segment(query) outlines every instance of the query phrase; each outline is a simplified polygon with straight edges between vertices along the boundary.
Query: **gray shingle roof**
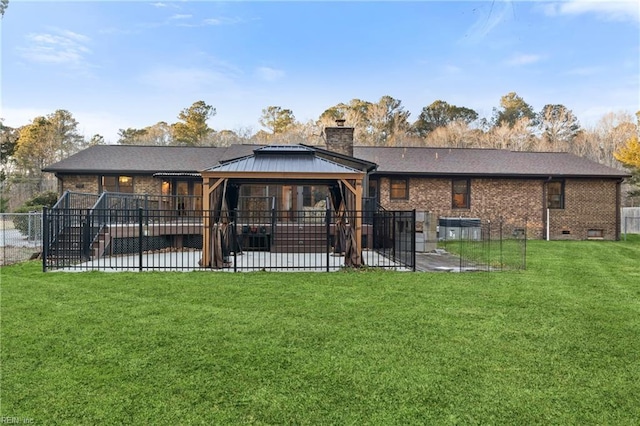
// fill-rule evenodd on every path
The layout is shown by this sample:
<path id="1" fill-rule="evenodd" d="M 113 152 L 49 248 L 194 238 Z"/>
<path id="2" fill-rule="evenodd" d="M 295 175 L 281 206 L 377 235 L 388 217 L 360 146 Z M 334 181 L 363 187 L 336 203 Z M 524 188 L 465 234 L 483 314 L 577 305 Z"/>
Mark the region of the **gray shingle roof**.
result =
<path id="1" fill-rule="evenodd" d="M 194 147 L 160 146 L 108 145 L 98 145 L 79 152 L 59 162 L 45 168 L 44 171 L 51 172 L 74 173 L 138 173 L 145 174 L 161 172 L 173 173 L 190 172 L 197 172 L 216 165 L 220 162 L 252 154 L 257 145 L 232 145 L 228 147 Z"/>
<path id="2" fill-rule="evenodd" d="M 605 166 L 568 153 L 521 152 L 491 149 L 372 147 L 354 146 L 354 157 L 378 164 L 377 173 L 382 174 L 403 173 L 401 174 L 492 176 L 548 176 L 625 178 L 631 175 L 627 172 Z M 219 164 L 251 155 L 261 145 L 232 145 L 228 147 L 189 147 L 155 146 L 99 145 L 84 150 L 66 159 L 45 168 L 43 171 L 61 173 L 110 173 L 149 174 L 162 172 L 167 173 L 193 173 L 212 168 Z"/>
<path id="3" fill-rule="evenodd" d="M 380 174 L 395 173 L 431 175 L 508 176 L 555 176 L 578 177 L 606 177 L 623 178 L 629 176 L 627 172 L 612 168 L 569 153 L 547 152 L 521 152 L 492 149 L 426 148 L 380 147 L 363 147 L 355 146 L 354 156 L 379 164 L 376 172 Z"/>

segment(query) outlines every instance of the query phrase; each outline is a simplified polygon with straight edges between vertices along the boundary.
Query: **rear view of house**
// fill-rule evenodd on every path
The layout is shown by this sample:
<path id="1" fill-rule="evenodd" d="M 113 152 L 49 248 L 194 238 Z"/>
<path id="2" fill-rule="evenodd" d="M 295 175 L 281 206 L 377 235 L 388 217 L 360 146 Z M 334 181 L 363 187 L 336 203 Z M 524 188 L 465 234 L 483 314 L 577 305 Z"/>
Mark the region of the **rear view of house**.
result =
<path id="1" fill-rule="evenodd" d="M 413 210 L 429 212 L 438 218 L 474 218 L 520 223 L 526 218 L 528 238 L 569 239 L 618 239 L 620 235 L 621 182 L 628 177 L 627 173 L 566 153 L 522 152 L 488 149 L 377 147 L 353 146 L 354 129 L 340 124 L 325 129 L 326 147 L 303 146 L 282 150 L 282 155 L 298 156 L 304 151 L 339 168 L 363 175 L 359 194 L 364 200 L 358 205 L 373 206 L 388 210 Z M 102 145 L 91 147 L 45 169 L 57 176 L 60 195 L 67 191 L 98 194 L 105 192 L 166 196 L 166 208 L 175 210 L 178 215 L 203 209 L 203 193 L 209 182 L 203 182 L 203 177 L 235 160 L 237 164 L 256 164 L 252 161 L 241 163 L 238 159 L 254 157 L 265 147 L 252 145 L 233 145 L 229 147 L 190 147 Z M 289 176 L 284 162 L 278 178 L 269 182 L 258 180 L 238 180 L 238 197 L 256 200 L 262 197 L 274 198 L 282 210 L 300 210 L 313 207 L 330 195 L 330 187 L 320 180 L 296 180 L 294 173 Z"/>

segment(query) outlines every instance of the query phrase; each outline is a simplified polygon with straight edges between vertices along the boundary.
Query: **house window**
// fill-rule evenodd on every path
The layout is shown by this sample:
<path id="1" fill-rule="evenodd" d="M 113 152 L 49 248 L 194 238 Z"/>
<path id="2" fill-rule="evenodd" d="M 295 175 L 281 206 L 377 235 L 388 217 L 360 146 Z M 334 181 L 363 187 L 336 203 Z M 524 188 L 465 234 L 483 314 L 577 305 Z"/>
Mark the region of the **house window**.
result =
<path id="1" fill-rule="evenodd" d="M 133 177 L 129 176 L 119 176 L 118 179 L 118 188 L 119 192 L 124 193 L 133 193 Z"/>
<path id="2" fill-rule="evenodd" d="M 552 209 L 564 209 L 564 181 L 551 181 L 547 183 L 547 208 Z"/>
<path id="3" fill-rule="evenodd" d="M 163 182 L 162 190 L 164 195 L 169 195 L 168 199 L 171 199 L 175 206 L 171 207 L 176 209 L 180 214 L 185 213 L 192 214 L 193 211 L 197 211 L 202 209 L 202 182 L 194 180 L 185 180 L 177 179 L 171 181 Z"/>
<path id="4" fill-rule="evenodd" d="M 409 197 L 408 183 L 408 179 L 404 179 L 390 178 L 390 198 L 398 200 L 399 199 L 408 199 Z"/>
<path id="5" fill-rule="evenodd" d="M 378 196 L 378 190 L 379 184 L 378 180 L 370 180 L 368 190 L 369 188 L 369 197 L 377 200 Z"/>
<path id="6" fill-rule="evenodd" d="M 133 176 L 102 176 L 101 183 L 101 187 L 102 191 L 111 192 L 129 193 L 133 193 Z"/>
<path id="7" fill-rule="evenodd" d="M 604 237 L 604 230 L 602 229 L 589 229 L 587 232 L 587 238 L 590 239 L 603 239 Z"/>
<path id="8" fill-rule="evenodd" d="M 117 192 L 117 177 L 115 176 L 104 176 L 103 175 L 101 184 L 102 190 L 102 191 L 111 192 Z"/>
<path id="9" fill-rule="evenodd" d="M 470 183 L 469 179 L 454 179 L 452 182 L 452 208 L 457 209 L 470 209 Z"/>

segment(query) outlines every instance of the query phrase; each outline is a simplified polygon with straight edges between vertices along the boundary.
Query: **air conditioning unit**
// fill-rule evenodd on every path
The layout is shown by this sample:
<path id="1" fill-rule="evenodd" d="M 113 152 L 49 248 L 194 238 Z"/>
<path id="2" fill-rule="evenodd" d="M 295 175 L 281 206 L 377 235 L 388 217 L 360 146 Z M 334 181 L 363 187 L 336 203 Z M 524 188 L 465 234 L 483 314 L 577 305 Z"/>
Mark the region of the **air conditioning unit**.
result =
<path id="1" fill-rule="evenodd" d="M 438 224 L 438 239 L 442 241 L 451 240 L 461 240 L 459 239 L 478 241 L 482 239 L 481 220 L 478 218 L 440 217 Z"/>

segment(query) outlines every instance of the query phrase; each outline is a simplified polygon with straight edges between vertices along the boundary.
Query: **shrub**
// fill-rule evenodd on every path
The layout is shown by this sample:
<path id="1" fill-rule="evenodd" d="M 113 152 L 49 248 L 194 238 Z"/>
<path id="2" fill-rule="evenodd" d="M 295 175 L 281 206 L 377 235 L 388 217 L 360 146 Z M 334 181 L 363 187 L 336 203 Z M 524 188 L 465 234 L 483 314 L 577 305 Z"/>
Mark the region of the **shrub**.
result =
<path id="1" fill-rule="evenodd" d="M 29 200 L 28 200 L 21 206 L 15 210 L 15 213 L 22 213 L 37 212 L 41 213 L 44 207 L 52 207 L 56 202 L 58 197 L 56 193 L 51 191 L 38 194 Z M 41 225 L 41 220 L 34 220 L 34 216 L 25 215 L 21 214 L 16 216 L 13 221 L 16 228 L 24 235 L 28 235 L 31 237 L 40 238 L 42 234 Z"/>
<path id="2" fill-rule="evenodd" d="M 45 206 L 49 208 L 54 206 L 58 199 L 58 193 L 50 191 L 38 194 L 31 199 L 25 202 L 23 206 L 32 206 L 36 207 L 40 206 L 40 211 Z"/>
<path id="3" fill-rule="evenodd" d="M 13 221 L 15 228 L 21 232 L 21 234 L 38 239 L 42 237 L 41 215 L 29 215 L 25 213 L 36 212 L 41 213 L 44 206 L 22 206 L 16 210 L 15 213 L 22 213 L 19 215 L 14 215 Z"/>

